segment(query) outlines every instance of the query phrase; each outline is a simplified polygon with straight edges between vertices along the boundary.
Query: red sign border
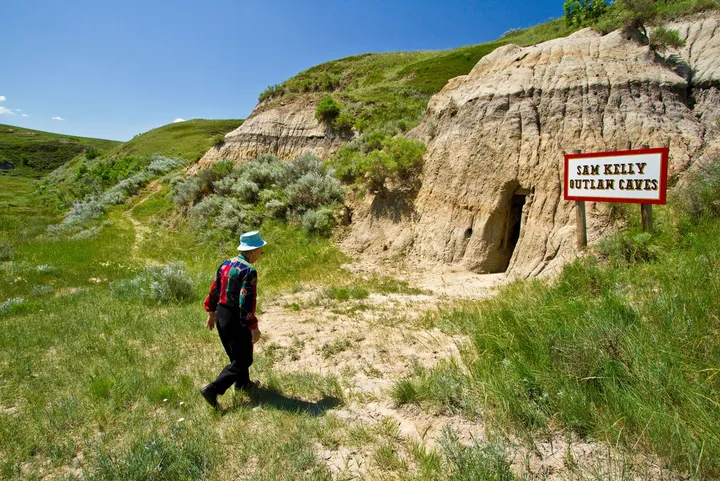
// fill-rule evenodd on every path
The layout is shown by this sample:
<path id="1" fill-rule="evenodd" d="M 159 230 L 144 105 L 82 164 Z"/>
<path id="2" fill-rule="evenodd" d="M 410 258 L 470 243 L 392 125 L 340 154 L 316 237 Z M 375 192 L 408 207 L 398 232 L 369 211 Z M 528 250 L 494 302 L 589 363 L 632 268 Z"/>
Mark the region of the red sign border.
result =
<path id="1" fill-rule="evenodd" d="M 656 148 L 603 152 L 572 154 L 566 154 L 564 157 L 564 200 L 588 201 L 593 202 L 608 202 L 642 204 L 655 204 L 662 205 L 666 204 L 669 151 L 668 147 Z M 569 161 L 574 159 L 603 157 L 614 156 L 625 156 L 643 154 L 661 154 L 660 187 L 660 199 L 642 199 L 638 198 L 630 199 L 615 198 L 572 196 L 568 196 L 569 178 Z"/>

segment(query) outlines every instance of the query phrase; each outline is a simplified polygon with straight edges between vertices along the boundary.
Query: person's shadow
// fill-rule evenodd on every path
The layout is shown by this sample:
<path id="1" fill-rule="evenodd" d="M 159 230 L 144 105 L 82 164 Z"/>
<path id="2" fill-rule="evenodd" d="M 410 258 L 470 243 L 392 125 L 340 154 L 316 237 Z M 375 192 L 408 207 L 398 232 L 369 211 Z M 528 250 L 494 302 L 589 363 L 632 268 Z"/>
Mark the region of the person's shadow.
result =
<path id="1" fill-rule="evenodd" d="M 221 413 L 225 415 L 241 407 L 246 407 L 250 405 L 260 407 L 267 406 L 276 409 L 296 413 L 300 413 L 309 414 L 313 416 L 322 416 L 327 410 L 332 409 L 342 404 L 342 400 L 333 396 L 326 396 L 316 402 L 311 402 L 292 397 L 287 397 L 277 390 L 260 387 L 248 392 L 243 396 L 239 394 L 232 406 Z"/>

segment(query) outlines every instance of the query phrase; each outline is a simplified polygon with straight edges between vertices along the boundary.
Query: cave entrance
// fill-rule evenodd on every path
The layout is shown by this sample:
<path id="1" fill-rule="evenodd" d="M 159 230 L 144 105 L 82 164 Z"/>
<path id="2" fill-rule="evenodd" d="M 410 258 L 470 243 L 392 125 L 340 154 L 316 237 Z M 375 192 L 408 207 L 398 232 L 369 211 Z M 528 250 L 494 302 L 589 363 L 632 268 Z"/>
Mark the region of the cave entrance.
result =
<path id="1" fill-rule="evenodd" d="M 511 259 L 520 236 L 522 221 L 522 214 L 523 208 L 526 202 L 526 196 L 531 192 L 527 189 L 518 188 L 510 199 L 510 204 L 508 208 L 507 220 L 505 228 L 505 233 L 502 240 L 501 246 L 503 253 L 502 273 L 506 271 Z"/>

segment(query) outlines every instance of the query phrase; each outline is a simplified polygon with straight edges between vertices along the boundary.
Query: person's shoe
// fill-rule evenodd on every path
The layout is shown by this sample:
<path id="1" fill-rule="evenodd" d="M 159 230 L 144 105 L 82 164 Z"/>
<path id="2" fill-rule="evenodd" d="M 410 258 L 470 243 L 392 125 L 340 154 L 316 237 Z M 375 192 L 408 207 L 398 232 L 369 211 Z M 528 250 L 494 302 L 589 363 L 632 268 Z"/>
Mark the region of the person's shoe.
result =
<path id="1" fill-rule="evenodd" d="M 235 387 L 236 392 L 239 391 L 249 392 L 257 390 L 260 386 L 260 381 L 255 380 L 257 381 L 250 381 L 246 384 L 243 386 L 239 386 L 236 382 Z"/>
<path id="2" fill-rule="evenodd" d="M 217 399 L 217 393 L 211 390 L 209 386 L 205 386 L 199 391 L 207 403 L 215 409 L 219 409 L 219 405 Z"/>

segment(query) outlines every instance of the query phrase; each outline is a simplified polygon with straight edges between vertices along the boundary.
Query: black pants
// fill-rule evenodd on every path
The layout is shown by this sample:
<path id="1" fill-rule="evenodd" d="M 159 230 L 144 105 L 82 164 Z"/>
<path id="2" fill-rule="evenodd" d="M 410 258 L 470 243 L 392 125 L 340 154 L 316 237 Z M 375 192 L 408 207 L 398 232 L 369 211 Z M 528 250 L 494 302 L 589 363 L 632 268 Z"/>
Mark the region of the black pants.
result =
<path id="1" fill-rule="evenodd" d="M 221 395 L 235 382 L 238 389 L 249 385 L 249 368 L 253 361 L 253 352 L 252 335 L 249 329 L 241 322 L 238 309 L 231 309 L 218 304 L 216 312 L 216 326 L 222 343 L 229 358 L 230 362 L 221 372 L 215 381 L 209 384 L 209 389 Z"/>

